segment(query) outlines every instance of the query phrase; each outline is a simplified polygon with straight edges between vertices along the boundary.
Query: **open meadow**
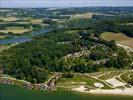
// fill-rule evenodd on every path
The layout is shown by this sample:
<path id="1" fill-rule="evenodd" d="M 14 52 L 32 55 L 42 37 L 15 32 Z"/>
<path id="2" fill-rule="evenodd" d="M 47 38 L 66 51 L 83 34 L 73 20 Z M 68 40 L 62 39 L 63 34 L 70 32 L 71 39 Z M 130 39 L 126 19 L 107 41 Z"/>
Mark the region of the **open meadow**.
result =
<path id="1" fill-rule="evenodd" d="M 30 29 L 27 29 L 23 27 L 8 27 L 4 30 L 0 30 L 0 32 L 5 33 L 20 34 L 24 34 L 22 33 L 26 32 L 30 31 Z"/>
<path id="2" fill-rule="evenodd" d="M 115 33 L 109 32 L 105 32 L 101 34 L 101 38 L 108 41 L 114 40 L 118 43 L 123 45 L 128 46 L 132 48 L 133 48 L 133 38 L 127 36 L 122 33 Z"/>

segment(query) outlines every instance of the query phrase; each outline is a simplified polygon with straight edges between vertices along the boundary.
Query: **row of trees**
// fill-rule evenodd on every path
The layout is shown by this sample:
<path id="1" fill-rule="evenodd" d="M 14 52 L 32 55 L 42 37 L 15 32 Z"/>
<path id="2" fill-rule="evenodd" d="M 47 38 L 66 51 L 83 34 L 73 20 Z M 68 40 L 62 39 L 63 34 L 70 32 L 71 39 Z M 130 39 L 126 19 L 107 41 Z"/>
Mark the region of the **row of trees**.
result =
<path id="1" fill-rule="evenodd" d="M 116 16 L 99 15 L 95 15 L 91 18 L 93 19 L 80 19 L 70 20 L 70 21 L 66 23 L 70 29 L 86 30 L 92 30 L 90 31 L 98 34 L 96 35 L 99 35 L 104 32 L 108 31 L 110 32 L 114 32 L 116 33 L 121 32 L 128 36 L 133 37 L 133 25 L 129 23 L 132 23 L 133 21 L 133 17 L 132 15 Z"/>

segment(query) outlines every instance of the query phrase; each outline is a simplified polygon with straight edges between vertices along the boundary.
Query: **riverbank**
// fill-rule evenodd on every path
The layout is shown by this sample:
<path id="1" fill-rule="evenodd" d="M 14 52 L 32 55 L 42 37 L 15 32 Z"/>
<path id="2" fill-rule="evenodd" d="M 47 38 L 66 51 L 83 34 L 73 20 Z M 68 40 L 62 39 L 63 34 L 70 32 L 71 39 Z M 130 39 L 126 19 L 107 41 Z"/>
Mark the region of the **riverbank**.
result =
<path id="1" fill-rule="evenodd" d="M 130 70 L 124 70 L 122 71 L 112 71 L 99 73 L 83 74 L 76 74 L 76 77 L 74 77 L 70 79 L 61 78 L 61 73 L 53 73 L 48 79 L 45 83 L 39 84 L 33 84 L 29 82 L 23 80 L 19 80 L 15 78 L 10 77 L 12 76 L 4 75 L 2 73 L 1 81 L 2 83 L 11 85 L 13 84 L 18 86 L 27 88 L 28 89 L 39 90 L 43 90 L 44 93 L 47 90 L 57 90 L 57 92 L 60 86 L 63 90 L 76 91 L 87 94 L 101 94 L 106 95 L 104 94 L 112 95 L 112 94 L 116 95 L 120 95 L 133 96 L 133 86 L 132 86 L 122 79 L 124 77 L 120 77 L 123 75 L 128 78 L 128 76 L 132 74 L 132 71 Z M 57 82 L 58 80 L 58 84 Z M 105 77 L 106 76 L 108 77 Z"/>
<path id="2" fill-rule="evenodd" d="M 116 99 L 123 100 L 132 100 L 132 97 L 131 96 L 127 96 L 111 95 L 94 95 L 90 94 L 80 93 L 69 91 L 62 90 L 52 91 L 53 92 L 49 91 L 49 92 L 35 90 L 31 90 L 17 86 L 14 85 L 0 84 L 0 94 L 1 100 L 56 100 L 54 99 L 59 100 L 118 100 Z"/>
<path id="3" fill-rule="evenodd" d="M 44 29 L 37 31 L 34 32 L 34 31 L 28 34 L 32 34 L 28 36 L 29 35 L 24 36 L 26 35 L 22 36 L 18 36 L 11 38 L 5 39 L 1 39 L 0 41 L 0 45 L 13 44 L 20 43 L 27 42 L 32 40 L 32 37 L 39 35 L 48 33 L 49 32 L 53 30 L 51 28 L 48 28 Z"/>

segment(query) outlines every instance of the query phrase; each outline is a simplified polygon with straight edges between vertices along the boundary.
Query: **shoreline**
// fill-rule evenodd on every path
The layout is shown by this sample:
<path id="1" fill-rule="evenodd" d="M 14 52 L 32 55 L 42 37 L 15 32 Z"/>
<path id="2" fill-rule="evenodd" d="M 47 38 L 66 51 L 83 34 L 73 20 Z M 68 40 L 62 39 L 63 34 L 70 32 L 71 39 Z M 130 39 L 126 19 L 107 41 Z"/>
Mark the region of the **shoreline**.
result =
<path id="1" fill-rule="evenodd" d="M 87 91 L 87 87 L 86 89 L 84 85 L 82 85 L 76 88 L 70 89 L 73 91 L 75 91 L 88 94 L 92 94 L 105 95 L 116 95 L 129 96 L 133 96 L 133 87 L 129 88 L 126 88 L 122 90 L 123 89 L 96 89 L 92 90 L 92 89 Z"/>
<path id="2" fill-rule="evenodd" d="M 63 91 L 73 92 L 77 93 L 76 92 L 80 94 L 87 95 L 96 95 L 103 96 L 101 95 L 106 96 L 122 96 L 133 97 L 133 87 L 124 89 L 125 90 L 119 89 L 97 89 L 91 90 L 93 89 L 89 90 L 86 90 L 88 89 L 83 86 L 85 85 L 82 85 L 76 88 L 70 89 L 72 90 L 67 90 L 63 89 Z M 9 85 L 15 85 L 13 84 L 6 84 Z M 59 89 L 55 90 L 53 91 L 59 91 L 57 90 Z M 128 91 L 129 89 L 130 91 L 131 92 Z M 0 83 L 3 84 L 5 83 Z M 20 85 L 19 87 L 21 87 Z M 27 89 L 26 87 L 25 89 Z"/>

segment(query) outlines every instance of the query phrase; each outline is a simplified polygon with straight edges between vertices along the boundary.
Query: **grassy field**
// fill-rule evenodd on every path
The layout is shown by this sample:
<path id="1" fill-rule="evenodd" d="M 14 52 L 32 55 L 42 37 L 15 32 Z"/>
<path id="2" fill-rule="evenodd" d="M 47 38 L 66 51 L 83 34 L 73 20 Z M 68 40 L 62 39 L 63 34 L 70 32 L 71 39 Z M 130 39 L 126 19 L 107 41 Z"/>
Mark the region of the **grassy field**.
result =
<path id="1" fill-rule="evenodd" d="M 2 39 L 6 37 L 5 35 L 0 35 L 0 39 Z"/>
<path id="2" fill-rule="evenodd" d="M 22 17 L 24 18 L 20 17 L 16 18 L 18 17 L 0 17 L 0 20 L 5 21 L 1 23 L 12 23 L 10 22 L 15 23 L 28 23 L 26 24 L 30 23 L 35 24 L 44 22 L 43 21 L 43 19 L 35 19 L 31 17 Z M 15 22 L 16 21 L 18 22 Z"/>
<path id="3" fill-rule="evenodd" d="M 28 29 L 8 29 L 6 30 L 0 30 L 0 32 L 7 33 L 12 32 L 14 34 L 23 34 L 24 32 L 28 32 L 30 30 Z"/>
<path id="4" fill-rule="evenodd" d="M 44 21 L 41 19 L 33 19 L 29 22 L 33 24 L 42 23 Z"/>
<path id="5" fill-rule="evenodd" d="M 104 80 L 106 80 L 115 76 L 119 76 L 122 72 L 119 71 L 117 72 L 118 71 L 114 72 L 107 73 L 97 78 Z"/>
<path id="6" fill-rule="evenodd" d="M 14 34 L 24 34 L 22 33 L 26 32 L 30 31 L 30 29 L 27 29 L 23 27 L 8 27 L 4 30 L 0 30 L 0 32 L 8 33 L 11 32 Z"/>
<path id="7" fill-rule="evenodd" d="M 15 17 L 0 17 L 0 20 L 12 22 L 13 21 L 15 21 L 19 19 Z"/>
<path id="8" fill-rule="evenodd" d="M 101 34 L 101 38 L 108 41 L 113 40 L 114 40 L 118 43 L 123 45 L 128 46 L 132 48 L 133 48 L 132 42 L 133 44 L 133 38 L 128 37 L 125 35 L 121 33 L 115 33 L 109 32 L 105 32 Z"/>
<path id="9" fill-rule="evenodd" d="M 128 82 L 129 78 L 132 78 L 133 77 L 133 73 L 129 71 L 124 71 L 124 70 L 122 71 L 112 71 L 95 73 L 85 74 L 86 75 L 82 74 L 77 74 L 72 78 L 61 78 L 57 84 L 57 87 L 62 87 L 70 90 L 70 89 L 83 85 L 93 89 L 94 89 L 98 88 L 95 85 L 95 83 L 100 83 L 104 85 L 105 86 L 101 88 L 106 89 L 111 89 L 113 88 L 112 85 L 111 86 L 109 82 L 106 82 L 106 80 L 114 78 L 120 82 L 124 82 L 122 81 Z M 116 87 L 119 88 L 119 86 Z"/>
<path id="10" fill-rule="evenodd" d="M 0 23 L 0 25 L 9 24 L 27 24 L 32 25 L 33 24 L 37 24 L 44 27 L 47 27 L 48 25 L 43 23 L 43 19 L 39 18 L 25 17 L 0 17 L 0 20 L 2 20 Z M 0 32 L 7 34 L 6 33 L 18 34 L 22 34 L 29 31 L 33 30 L 33 28 L 34 27 L 30 26 L 29 25 L 30 29 L 26 28 L 19 26 L 21 27 L 17 26 L 19 27 L 15 26 L 11 26 L 9 27 L 5 27 L 5 28 L 0 30 Z M 1 39 L 4 37 L 0 36 Z"/>
<path id="11" fill-rule="evenodd" d="M 12 24 L 10 23 L 19 24 L 29 24 L 29 22 L 25 21 L 18 21 L 14 22 L 0 22 L 0 25 L 5 24 Z"/>
<path id="12" fill-rule="evenodd" d="M 74 19 L 91 19 L 93 15 L 93 13 L 89 12 L 88 13 L 82 14 L 77 14 L 71 15 L 71 18 Z"/>
<path id="13" fill-rule="evenodd" d="M 128 72 L 126 73 L 121 75 L 121 79 L 125 81 L 126 82 L 128 82 L 129 78 L 132 78 L 133 78 L 133 72 Z M 131 77 L 130 76 L 131 74 Z"/>
<path id="14" fill-rule="evenodd" d="M 109 89 L 111 88 L 102 82 L 94 78 L 88 76 L 82 75 L 77 75 L 73 78 L 62 78 L 57 85 L 58 86 L 64 86 L 69 88 L 70 86 L 70 88 L 74 86 L 77 86 L 84 85 L 88 86 L 92 88 L 96 88 L 94 85 L 94 83 L 101 83 L 105 86 L 103 88 Z"/>
<path id="15" fill-rule="evenodd" d="M 73 34 L 77 33 L 77 35 L 80 30 L 67 30 L 69 31 L 64 31 L 69 34 Z"/>
<path id="16" fill-rule="evenodd" d="M 58 23 L 63 23 L 67 20 L 65 19 L 52 19 L 52 21 L 56 21 Z"/>

